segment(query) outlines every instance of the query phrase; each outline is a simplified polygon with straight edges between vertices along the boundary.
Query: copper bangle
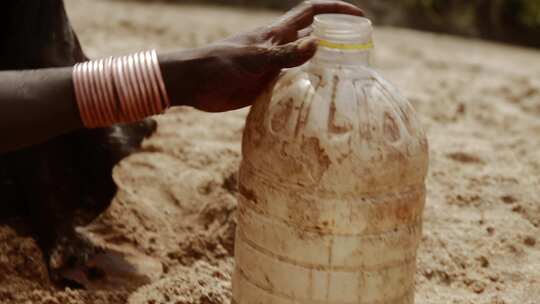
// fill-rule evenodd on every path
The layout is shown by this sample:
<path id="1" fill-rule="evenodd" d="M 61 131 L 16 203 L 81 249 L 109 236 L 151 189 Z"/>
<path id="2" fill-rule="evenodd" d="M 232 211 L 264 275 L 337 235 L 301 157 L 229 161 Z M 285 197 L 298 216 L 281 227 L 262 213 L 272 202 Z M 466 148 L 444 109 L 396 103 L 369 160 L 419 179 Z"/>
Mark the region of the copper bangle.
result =
<path id="1" fill-rule="evenodd" d="M 82 90 L 85 101 L 84 101 L 87 107 L 87 113 L 88 115 L 87 119 L 88 123 L 88 127 L 92 128 L 96 127 L 96 120 L 97 122 L 96 113 L 96 108 L 93 106 L 91 97 L 90 92 L 88 77 L 89 68 L 88 65 L 88 61 L 82 64 L 80 77 L 82 86 Z"/>
<path id="2" fill-rule="evenodd" d="M 117 122 L 121 121 L 120 114 L 120 108 L 119 99 L 114 80 L 114 57 L 108 57 L 105 63 L 106 71 L 106 77 L 107 81 L 106 84 L 106 88 L 108 95 L 111 100 L 111 109 L 112 107 L 114 121 Z"/>
<path id="3" fill-rule="evenodd" d="M 89 74 L 88 72 L 90 86 L 91 98 L 94 104 L 94 109 L 96 109 L 97 120 L 95 125 L 99 126 L 107 124 L 105 105 L 105 101 L 101 95 L 99 83 L 98 67 L 98 61 L 89 61 Z"/>
<path id="4" fill-rule="evenodd" d="M 74 66 L 73 73 L 73 80 L 75 95 L 75 97 L 79 111 L 80 116 L 82 122 L 85 127 L 90 127 L 89 116 L 87 105 L 86 98 L 83 92 L 82 83 L 80 77 L 83 64 L 79 63 Z"/>
<path id="5" fill-rule="evenodd" d="M 163 109 L 163 105 L 161 101 L 161 97 L 159 89 L 158 80 L 154 77 L 155 73 L 154 70 L 155 66 L 152 63 L 152 57 L 150 53 L 151 52 L 145 52 L 144 54 L 146 66 L 150 80 L 151 85 L 154 98 L 154 106 L 158 112 L 156 113 L 160 113 Z"/>
<path id="6" fill-rule="evenodd" d="M 131 113 L 131 108 L 130 104 L 132 101 L 131 95 L 124 72 L 124 66 L 123 57 L 118 57 L 120 58 L 115 58 L 114 64 L 116 73 L 115 82 L 119 98 L 121 121 L 124 122 L 135 121 L 133 113 Z"/>
<path id="7" fill-rule="evenodd" d="M 107 76 L 106 63 L 106 59 L 100 59 L 98 62 L 98 70 L 99 92 L 103 100 L 104 106 L 106 110 L 105 117 L 107 119 L 106 124 L 113 124 L 116 120 L 114 116 L 115 113 L 113 109 L 114 102 L 111 98 L 106 84 L 109 80 Z"/>
<path id="8" fill-rule="evenodd" d="M 164 80 L 163 80 L 156 51 L 151 49 L 150 53 L 152 60 L 152 64 L 153 64 L 155 68 L 154 69 L 155 76 L 157 79 L 162 95 L 164 108 L 166 108 L 170 107 L 170 100 L 165 87 Z"/>
<path id="9" fill-rule="evenodd" d="M 140 54 L 139 53 L 141 61 L 141 66 L 143 71 L 146 76 L 146 82 L 148 90 L 148 94 L 150 99 L 150 104 L 152 109 L 154 113 L 161 113 L 163 109 L 161 108 L 160 103 L 160 97 L 158 88 L 157 83 L 153 77 L 152 78 L 153 72 L 153 67 L 151 64 L 150 57 L 146 55 L 149 53 L 145 52 Z"/>
<path id="10" fill-rule="evenodd" d="M 154 114 L 157 113 L 155 108 L 154 110 L 153 105 L 150 95 L 151 95 L 151 90 L 147 84 L 148 80 L 148 76 L 145 72 L 144 67 L 144 63 L 142 53 L 134 54 L 134 58 L 137 63 L 135 66 L 135 73 L 140 90 L 142 94 L 143 109 L 146 113 L 150 113 Z"/>
<path id="11" fill-rule="evenodd" d="M 76 101 L 82 121 L 85 127 L 92 128 L 109 126 L 118 122 L 134 122 L 149 116 L 163 112 L 171 103 L 165 87 L 156 52 L 152 50 L 119 57 L 103 59 L 76 64 L 73 69 L 73 83 Z"/>
<path id="12" fill-rule="evenodd" d="M 126 63 L 125 68 L 126 73 L 125 75 L 128 80 L 128 86 L 130 91 L 132 95 L 132 100 L 130 104 L 133 115 L 135 120 L 143 119 L 143 112 L 141 108 L 141 98 L 137 81 L 134 68 L 133 55 L 129 55 L 124 57 L 124 62 Z"/>
<path id="13" fill-rule="evenodd" d="M 153 113 L 151 111 L 147 111 L 145 105 L 147 101 L 145 99 L 144 89 L 140 78 L 137 71 L 137 66 L 140 64 L 135 53 L 129 56 L 131 65 L 130 66 L 130 72 L 137 98 L 136 107 L 137 105 L 137 113 L 138 117 L 143 118 L 149 113 Z"/>

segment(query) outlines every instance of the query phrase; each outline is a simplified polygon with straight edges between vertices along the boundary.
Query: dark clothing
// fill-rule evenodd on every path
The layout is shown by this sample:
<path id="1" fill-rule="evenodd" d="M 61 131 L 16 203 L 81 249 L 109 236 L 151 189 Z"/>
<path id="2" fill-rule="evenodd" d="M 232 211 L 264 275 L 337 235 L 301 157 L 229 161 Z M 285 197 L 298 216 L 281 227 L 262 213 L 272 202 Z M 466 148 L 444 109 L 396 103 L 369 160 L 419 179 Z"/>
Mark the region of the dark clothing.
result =
<path id="1" fill-rule="evenodd" d="M 87 223 L 95 218 L 108 207 L 117 190 L 112 178 L 112 169 L 121 159 L 136 150 L 144 137 L 152 133 L 156 126 L 152 119 L 139 123 L 114 126 L 106 129 L 83 130 L 57 137 L 45 143 L 21 150 L 0 155 L 0 196 L 2 200 L 0 207 L 0 217 L 17 215 L 29 219 L 28 223 L 34 231 L 46 257 L 60 236 L 74 234 L 73 226 Z M 62 0 L 3 0 L 0 5 L 0 70 L 16 70 L 69 66 L 86 59 L 67 17 Z"/>

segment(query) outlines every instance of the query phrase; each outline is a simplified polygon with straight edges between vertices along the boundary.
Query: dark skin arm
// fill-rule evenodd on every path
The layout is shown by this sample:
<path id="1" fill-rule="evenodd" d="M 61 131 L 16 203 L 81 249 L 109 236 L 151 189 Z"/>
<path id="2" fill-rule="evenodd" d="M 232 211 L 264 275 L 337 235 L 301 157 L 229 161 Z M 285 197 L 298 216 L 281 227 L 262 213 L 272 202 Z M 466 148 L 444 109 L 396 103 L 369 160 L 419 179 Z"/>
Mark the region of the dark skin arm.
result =
<path id="1" fill-rule="evenodd" d="M 359 8 L 341 1 L 308 1 L 298 6 L 270 25 L 223 40 L 206 47 L 160 55 L 160 63 L 164 79 L 174 106 L 187 105 L 203 111 L 214 112 L 222 112 L 236 109 L 250 105 L 256 98 L 279 74 L 282 69 L 302 65 L 316 53 L 317 43 L 311 39 L 301 39 L 316 14 L 327 13 L 341 13 L 357 15 L 364 15 Z M 73 91 L 72 78 L 72 67 L 21 71 L 10 71 L 0 72 L 0 153 L 40 143 L 56 136 L 83 128 L 79 115 Z"/>
<path id="2" fill-rule="evenodd" d="M 21 71 L 12 71 L 0 72 L 0 152 L 4 152 L 43 142 L 51 138 L 83 127 L 75 101 L 71 79 L 72 67 L 57 68 Z"/>

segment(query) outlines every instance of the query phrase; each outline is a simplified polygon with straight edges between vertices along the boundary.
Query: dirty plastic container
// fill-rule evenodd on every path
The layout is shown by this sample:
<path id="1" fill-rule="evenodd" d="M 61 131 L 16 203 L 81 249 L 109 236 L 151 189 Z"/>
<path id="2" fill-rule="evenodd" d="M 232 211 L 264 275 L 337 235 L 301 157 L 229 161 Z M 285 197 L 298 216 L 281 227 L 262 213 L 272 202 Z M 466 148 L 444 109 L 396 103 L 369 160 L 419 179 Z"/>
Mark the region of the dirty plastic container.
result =
<path id="1" fill-rule="evenodd" d="M 369 55 L 372 48 L 372 26 L 367 18 L 331 14 L 316 16 L 314 24 L 314 35 L 320 39 L 320 47 L 315 57 L 302 67 L 287 70 L 272 88 L 254 104 L 248 117 L 243 140 L 243 159 L 240 167 L 238 217 L 235 251 L 236 265 L 233 278 L 233 304 L 278 304 L 355 303 L 402 304 L 414 302 L 414 280 L 417 248 L 421 237 L 423 211 L 425 200 L 425 180 L 428 164 L 428 146 L 426 137 L 412 107 L 400 93 L 369 66 Z"/>

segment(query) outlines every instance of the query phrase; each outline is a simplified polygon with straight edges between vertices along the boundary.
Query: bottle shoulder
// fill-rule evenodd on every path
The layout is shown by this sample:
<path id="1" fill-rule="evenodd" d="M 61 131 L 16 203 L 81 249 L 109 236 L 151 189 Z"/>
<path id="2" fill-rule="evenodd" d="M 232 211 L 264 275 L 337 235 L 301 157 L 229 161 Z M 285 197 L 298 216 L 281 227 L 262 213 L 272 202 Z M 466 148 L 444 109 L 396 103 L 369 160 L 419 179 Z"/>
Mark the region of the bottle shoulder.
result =
<path id="1" fill-rule="evenodd" d="M 404 141 L 413 138 L 425 136 L 422 127 L 412 106 L 394 86 L 375 71 L 368 68 L 358 68 L 345 72 L 341 69 L 322 69 L 317 73 L 312 69 L 297 69 L 289 70 L 280 77 L 273 88 L 256 103 L 264 103 L 265 111 L 264 124 L 275 136 L 287 138 L 302 136 L 318 136 L 327 140 L 338 140 L 341 135 L 359 136 L 358 140 L 363 140 L 369 143 L 384 141 L 395 142 Z"/>
<path id="2" fill-rule="evenodd" d="M 309 181 L 319 184 L 324 178 L 326 184 L 338 184 L 349 188 L 355 185 L 340 182 L 343 179 L 372 178 L 371 184 L 382 183 L 383 179 L 394 178 L 395 168 L 400 168 L 402 178 L 407 178 L 411 181 L 423 182 L 427 169 L 427 139 L 412 107 L 396 88 L 374 71 L 370 69 L 343 72 L 343 69 L 322 69 L 318 71 L 304 67 L 286 71 L 269 91 L 256 102 L 251 111 L 247 121 L 244 137 L 243 152 L 246 161 L 255 162 L 263 166 L 268 166 L 267 170 L 298 177 L 303 182 Z M 365 186 L 370 181 L 364 181 Z"/>

